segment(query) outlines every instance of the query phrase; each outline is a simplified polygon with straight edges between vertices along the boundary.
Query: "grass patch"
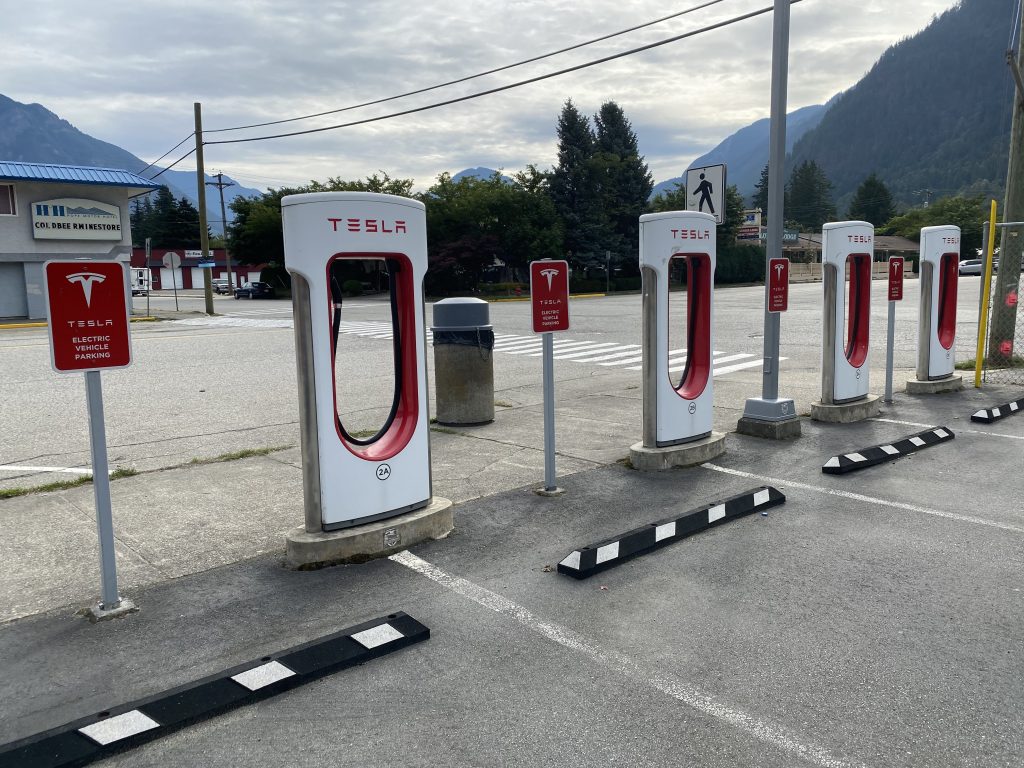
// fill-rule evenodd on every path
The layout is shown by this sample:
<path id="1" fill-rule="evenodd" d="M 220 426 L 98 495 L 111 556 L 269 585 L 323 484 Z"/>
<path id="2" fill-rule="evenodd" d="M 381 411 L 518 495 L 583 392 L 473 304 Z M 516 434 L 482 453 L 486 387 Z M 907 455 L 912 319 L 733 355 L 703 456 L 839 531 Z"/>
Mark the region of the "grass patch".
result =
<path id="1" fill-rule="evenodd" d="M 364 439 L 372 437 L 376 435 L 377 430 L 360 430 L 355 432 L 349 433 L 351 437 L 358 439 Z"/>
<path id="2" fill-rule="evenodd" d="M 31 494 L 64 490 L 74 488 L 92 482 L 92 475 L 84 475 L 74 479 L 58 481 L 38 486 L 20 487 L 0 489 L 0 499 L 7 499 Z"/>
<path id="3" fill-rule="evenodd" d="M 1024 357 L 1017 355 L 1013 355 L 1007 363 L 1001 362 L 997 364 L 992 362 L 987 362 L 983 363 L 983 369 L 988 370 L 999 370 L 1019 368 L 1024 368 Z M 974 370 L 976 365 L 976 360 L 973 358 L 962 361 L 955 363 L 955 369 L 960 370 Z"/>
<path id="4" fill-rule="evenodd" d="M 262 448 L 250 449 L 244 449 L 237 451 L 224 453 L 210 458 L 203 458 L 195 457 L 188 462 L 189 465 L 200 465 L 233 461 L 251 457 L 261 456 L 265 456 L 271 453 L 281 451 L 293 447 L 290 445 L 281 445 Z"/>
<path id="5" fill-rule="evenodd" d="M 138 474 L 138 470 L 130 467 L 120 467 L 111 472 L 109 476 L 110 480 L 114 480 L 123 478 L 136 476 Z"/>
<path id="6" fill-rule="evenodd" d="M 462 434 L 456 430 L 447 427 L 441 426 L 431 426 L 429 430 L 436 432 L 447 434 L 457 435 Z"/>

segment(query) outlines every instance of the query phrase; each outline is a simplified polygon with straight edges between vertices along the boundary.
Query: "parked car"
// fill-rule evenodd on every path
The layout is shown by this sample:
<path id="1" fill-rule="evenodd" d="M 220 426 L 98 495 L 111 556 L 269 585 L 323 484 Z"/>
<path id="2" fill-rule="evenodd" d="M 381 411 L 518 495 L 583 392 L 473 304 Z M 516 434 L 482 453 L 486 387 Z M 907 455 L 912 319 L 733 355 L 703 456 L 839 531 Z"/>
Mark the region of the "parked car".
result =
<path id="1" fill-rule="evenodd" d="M 982 275 L 984 267 L 984 261 L 981 259 L 968 259 L 959 261 L 959 275 Z M 999 261 L 993 259 L 993 273 L 998 272 Z"/>
<path id="2" fill-rule="evenodd" d="M 218 279 L 214 279 L 212 282 L 213 291 L 217 294 L 227 294 L 231 293 L 228 281 L 225 277 Z"/>
<path id="3" fill-rule="evenodd" d="M 248 299 L 265 298 L 271 299 L 276 297 L 275 290 L 271 285 L 265 282 L 246 282 L 239 288 L 235 288 L 234 295 L 235 299 L 248 298 Z"/>

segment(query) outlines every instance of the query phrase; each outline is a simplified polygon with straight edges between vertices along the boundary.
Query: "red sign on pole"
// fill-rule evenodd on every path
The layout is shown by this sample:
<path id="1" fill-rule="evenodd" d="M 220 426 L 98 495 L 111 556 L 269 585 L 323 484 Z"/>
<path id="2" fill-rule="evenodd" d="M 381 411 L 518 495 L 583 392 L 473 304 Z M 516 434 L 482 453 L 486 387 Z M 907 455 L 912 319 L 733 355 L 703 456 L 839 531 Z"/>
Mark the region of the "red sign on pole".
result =
<path id="1" fill-rule="evenodd" d="M 545 261 L 530 262 L 530 282 L 533 324 L 533 330 L 536 334 L 569 330 L 569 266 L 565 260 Z"/>
<path id="2" fill-rule="evenodd" d="M 768 312 L 773 313 L 785 312 L 788 308 L 789 271 L 790 261 L 785 258 L 774 258 L 769 260 L 768 271 Z"/>
<path id="3" fill-rule="evenodd" d="M 904 267 L 904 259 L 901 257 L 890 257 L 889 261 L 888 278 L 888 301 L 900 301 L 903 297 Z"/>
<path id="4" fill-rule="evenodd" d="M 50 261 L 44 265 L 52 367 L 59 372 L 86 371 L 125 367 L 131 364 L 131 353 L 125 268 L 121 263 L 110 261 Z"/>

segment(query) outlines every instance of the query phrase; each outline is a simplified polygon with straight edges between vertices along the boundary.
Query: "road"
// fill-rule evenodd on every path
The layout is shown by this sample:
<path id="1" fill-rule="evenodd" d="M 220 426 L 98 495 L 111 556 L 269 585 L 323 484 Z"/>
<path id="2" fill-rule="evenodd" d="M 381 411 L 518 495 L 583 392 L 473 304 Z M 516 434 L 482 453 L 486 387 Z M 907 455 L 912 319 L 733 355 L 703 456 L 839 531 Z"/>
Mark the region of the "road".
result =
<path id="1" fill-rule="evenodd" d="M 184 318 L 165 322 L 132 324 L 134 365 L 102 375 L 111 465 L 145 470 L 166 467 L 244 449 L 298 444 L 296 377 L 290 303 L 283 301 L 240 301 L 216 296 L 217 317 L 202 315 L 203 297 L 183 292 L 178 299 Z M 68 477 L 89 465 L 88 425 L 82 376 L 56 374 L 50 369 L 46 333 L 41 329 L 0 330 L 0 349 L 7 373 L 0 385 L 0 422 L 5 426 L 0 452 L 0 487 L 32 485 Z M 636 390 L 640 383 L 640 295 L 574 299 L 571 310 L 572 329 L 556 339 L 556 377 L 560 407 L 586 408 L 586 399 L 602 393 Z M 350 431 L 376 429 L 387 415 L 393 383 L 387 300 L 370 297 L 346 301 L 338 355 L 347 373 L 339 377 L 339 409 Z M 761 377 L 763 287 L 721 287 L 715 293 L 715 363 L 717 424 L 726 429 L 740 415 L 746 398 L 760 395 Z M 508 409 L 531 404 L 542 372 L 538 341 L 531 332 L 528 302 L 495 302 L 489 306 L 496 335 L 495 400 Z M 806 384 L 807 372 L 819 369 L 821 339 L 821 284 L 792 285 L 789 311 L 783 316 L 780 394 L 796 398 L 799 412 L 805 412 L 818 393 Z M 906 300 L 897 305 L 895 356 L 898 389 L 917 363 L 917 281 L 907 281 Z M 964 277 L 959 295 L 957 358 L 973 358 L 979 277 Z M 885 362 L 886 305 L 883 280 L 873 284 L 872 355 L 873 390 L 881 393 Z M 685 296 L 673 293 L 671 311 L 680 334 L 671 339 L 672 350 L 684 349 Z M 149 306 L 163 311 L 174 307 L 174 297 L 153 295 Z M 57 472 L 18 469 L 25 466 L 72 470 Z M 428 355 L 429 379 L 433 382 L 432 355 Z M 135 297 L 136 308 L 145 308 L 145 298 Z"/>

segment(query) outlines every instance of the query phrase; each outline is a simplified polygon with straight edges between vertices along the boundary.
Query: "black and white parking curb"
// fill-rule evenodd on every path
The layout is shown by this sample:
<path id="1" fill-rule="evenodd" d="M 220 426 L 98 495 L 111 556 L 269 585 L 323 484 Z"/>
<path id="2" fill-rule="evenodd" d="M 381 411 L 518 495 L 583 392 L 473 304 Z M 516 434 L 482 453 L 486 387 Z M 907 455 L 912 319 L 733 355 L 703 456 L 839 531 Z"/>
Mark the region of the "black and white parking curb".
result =
<path id="1" fill-rule="evenodd" d="M 1024 410 L 1024 398 L 987 409 L 979 410 L 971 416 L 972 422 L 987 423 L 992 423 Z"/>
<path id="2" fill-rule="evenodd" d="M 642 526 L 622 534 L 572 552 L 558 564 L 557 571 L 577 579 L 583 579 L 630 559 L 662 547 L 709 528 L 756 511 L 763 510 L 782 504 L 786 497 L 774 487 L 763 486 L 736 495 L 724 500 L 716 501 L 680 515 Z"/>
<path id="3" fill-rule="evenodd" d="M 429 638 L 429 629 L 408 615 L 400 612 L 350 628 L 144 699 L 110 709 L 0 747 L 0 768 L 67 768 L 86 765 L 115 753 L 161 737 L 181 728 L 229 710 L 267 698 L 340 670 L 360 664 Z"/>
<path id="4" fill-rule="evenodd" d="M 937 444 L 953 440 L 956 435 L 946 427 L 935 427 L 896 441 L 869 447 L 855 452 L 831 457 L 822 467 L 822 472 L 829 474 L 843 474 L 880 464 Z"/>

